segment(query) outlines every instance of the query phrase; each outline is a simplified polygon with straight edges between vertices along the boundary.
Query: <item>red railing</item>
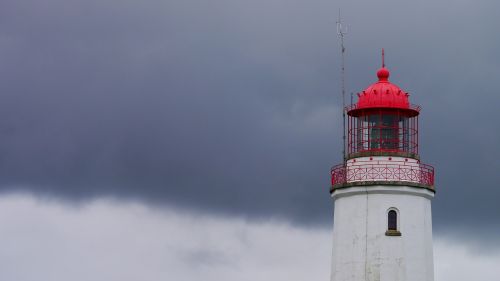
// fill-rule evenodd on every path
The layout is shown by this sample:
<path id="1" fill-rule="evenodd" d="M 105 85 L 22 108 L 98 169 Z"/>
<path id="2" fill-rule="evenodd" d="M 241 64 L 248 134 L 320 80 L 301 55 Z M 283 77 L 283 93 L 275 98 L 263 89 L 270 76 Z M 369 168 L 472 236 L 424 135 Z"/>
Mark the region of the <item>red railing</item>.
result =
<path id="1" fill-rule="evenodd" d="M 355 182 L 376 181 L 392 181 L 416 183 L 434 188 L 434 168 L 429 165 L 418 163 L 411 163 L 400 161 L 394 161 L 391 163 L 380 163 L 380 161 L 359 161 L 355 163 L 349 163 L 347 167 L 343 164 L 334 166 L 331 170 L 331 180 L 332 186 Z"/>

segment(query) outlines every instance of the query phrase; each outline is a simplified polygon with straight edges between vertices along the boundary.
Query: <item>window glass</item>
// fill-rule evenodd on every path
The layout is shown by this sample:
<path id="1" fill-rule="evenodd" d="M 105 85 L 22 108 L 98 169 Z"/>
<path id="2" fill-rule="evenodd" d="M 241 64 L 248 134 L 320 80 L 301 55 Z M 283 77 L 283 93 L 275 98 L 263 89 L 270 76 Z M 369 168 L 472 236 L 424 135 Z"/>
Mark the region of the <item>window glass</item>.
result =
<path id="1" fill-rule="evenodd" d="M 380 124 L 379 115 L 369 115 L 369 119 L 368 124 L 370 131 L 369 137 L 370 145 L 370 149 L 376 149 L 380 148 Z"/>
<path id="2" fill-rule="evenodd" d="M 398 123 L 394 121 L 396 121 L 396 116 L 387 114 L 383 114 L 382 117 L 382 121 L 380 125 L 379 124 L 380 129 L 381 139 L 381 148 L 386 149 L 396 149 L 398 145 L 398 132 L 397 127 L 398 129 Z"/>
<path id="3" fill-rule="evenodd" d="M 397 230 L 397 212 L 394 210 L 390 210 L 388 213 L 388 230 Z"/>
<path id="4" fill-rule="evenodd" d="M 404 151 L 409 151 L 409 121 L 408 117 L 401 116 L 399 124 L 400 131 L 399 135 L 400 143 L 400 149 L 402 149 Z"/>

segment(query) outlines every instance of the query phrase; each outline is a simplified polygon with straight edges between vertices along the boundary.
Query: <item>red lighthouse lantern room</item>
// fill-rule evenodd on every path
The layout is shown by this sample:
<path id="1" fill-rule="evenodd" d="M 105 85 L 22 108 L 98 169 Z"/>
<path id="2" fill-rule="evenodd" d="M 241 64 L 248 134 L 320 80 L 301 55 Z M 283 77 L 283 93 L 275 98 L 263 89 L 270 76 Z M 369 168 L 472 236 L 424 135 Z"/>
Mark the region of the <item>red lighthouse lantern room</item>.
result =
<path id="1" fill-rule="evenodd" d="M 409 103 L 409 94 L 401 89 L 396 85 L 389 82 L 390 73 L 383 63 L 382 68 L 377 71 L 378 81 L 370 86 L 365 90 L 358 94 L 359 101 L 347 108 L 348 122 L 348 158 L 366 155 L 386 155 L 391 154 L 415 158 L 418 154 L 418 118 L 420 107 Z"/>
<path id="2" fill-rule="evenodd" d="M 420 163 L 418 139 L 418 119 L 420 112 L 420 106 L 412 105 L 409 101 L 409 94 L 389 81 L 390 71 L 385 67 L 383 51 L 382 53 L 382 67 L 377 72 L 378 81 L 359 93 L 357 103 L 351 105 L 346 108 L 347 114 L 347 151 L 344 163 L 334 166 L 331 171 L 332 181 L 331 193 L 338 188 L 353 186 L 378 185 L 380 184 L 414 186 L 434 189 L 434 167 Z"/>

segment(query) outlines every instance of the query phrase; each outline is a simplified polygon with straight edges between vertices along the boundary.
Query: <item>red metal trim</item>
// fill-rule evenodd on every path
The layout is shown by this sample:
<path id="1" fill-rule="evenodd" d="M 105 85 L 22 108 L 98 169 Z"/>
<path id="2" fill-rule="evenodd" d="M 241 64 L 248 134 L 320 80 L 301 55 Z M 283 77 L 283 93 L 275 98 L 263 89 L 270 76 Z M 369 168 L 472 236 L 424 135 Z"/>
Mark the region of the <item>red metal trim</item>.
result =
<path id="1" fill-rule="evenodd" d="M 363 109 L 381 109 L 385 108 L 390 109 L 409 110 L 413 110 L 419 112 L 420 112 L 422 106 L 414 104 L 410 104 L 409 107 L 405 108 L 384 107 L 383 106 L 379 107 L 358 107 L 358 105 L 359 104 L 355 103 L 345 107 L 346 111 L 358 110 Z"/>
<path id="2" fill-rule="evenodd" d="M 413 104 L 411 104 L 407 107 L 386 107 L 382 106 L 370 107 L 359 107 L 357 103 L 355 103 L 345 107 L 346 112 L 350 116 L 359 116 L 364 114 L 362 113 L 371 112 L 369 111 L 387 110 L 400 111 L 405 113 L 407 116 L 411 117 L 419 115 L 421 108 L 421 106 Z"/>

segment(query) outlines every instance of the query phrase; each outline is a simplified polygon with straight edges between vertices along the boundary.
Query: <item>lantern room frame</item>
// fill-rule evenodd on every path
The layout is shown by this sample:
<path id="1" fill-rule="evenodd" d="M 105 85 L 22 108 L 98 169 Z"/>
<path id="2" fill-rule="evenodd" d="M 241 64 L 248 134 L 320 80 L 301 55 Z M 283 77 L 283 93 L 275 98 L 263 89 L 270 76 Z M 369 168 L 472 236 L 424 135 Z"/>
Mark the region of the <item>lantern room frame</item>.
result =
<path id="1" fill-rule="evenodd" d="M 352 158 L 367 155 L 397 155 L 414 158 L 418 158 L 418 118 L 420 107 L 416 105 L 411 105 L 407 108 L 386 108 L 382 107 L 372 108 L 358 108 L 356 103 L 346 108 L 348 119 L 348 128 L 347 132 L 348 136 L 347 148 L 348 154 L 348 158 Z"/>

